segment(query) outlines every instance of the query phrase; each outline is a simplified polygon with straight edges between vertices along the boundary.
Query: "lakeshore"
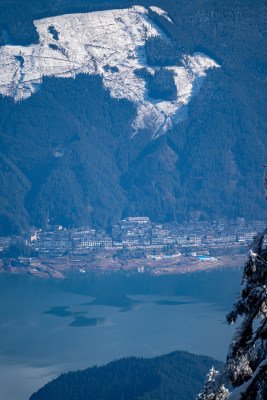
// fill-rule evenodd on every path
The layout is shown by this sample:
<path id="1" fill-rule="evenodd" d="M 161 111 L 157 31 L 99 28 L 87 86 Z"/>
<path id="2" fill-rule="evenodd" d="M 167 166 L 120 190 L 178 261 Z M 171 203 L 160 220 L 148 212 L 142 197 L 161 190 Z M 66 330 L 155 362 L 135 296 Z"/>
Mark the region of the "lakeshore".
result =
<path id="1" fill-rule="evenodd" d="M 15 259 L 11 259 L 0 264 L 0 273 L 31 275 L 42 278 L 65 278 L 71 272 L 78 272 L 82 274 L 97 271 L 107 272 L 122 271 L 135 271 L 138 273 L 142 273 L 146 272 L 155 275 L 185 274 L 199 271 L 238 267 L 243 266 L 245 259 L 245 254 L 226 254 L 215 257 L 202 257 L 197 254 L 193 255 L 180 254 L 179 252 L 169 255 L 160 253 L 156 258 L 149 255 L 142 257 L 135 257 L 128 255 L 121 257 L 114 251 L 106 252 L 93 256 L 91 254 L 80 256 L 69 255 L 58 258 L 45 259 L 36 257 L 31 258 L 21 257 Z"/>

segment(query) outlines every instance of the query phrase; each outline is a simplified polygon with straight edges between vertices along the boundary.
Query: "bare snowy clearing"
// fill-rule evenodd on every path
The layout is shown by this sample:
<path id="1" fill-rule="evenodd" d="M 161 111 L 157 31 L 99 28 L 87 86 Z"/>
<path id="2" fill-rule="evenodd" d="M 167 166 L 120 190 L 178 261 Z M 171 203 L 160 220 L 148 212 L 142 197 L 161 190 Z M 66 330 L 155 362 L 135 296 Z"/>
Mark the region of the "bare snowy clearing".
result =
<path id="1" fill-rule="evenodd" d="M 166 67 L 174 72 L 175 84 L 177 88 L 177 100 L 167 101 L 160 99 L 153 99 L 148 96 L 145 80 L 135 75 L 134 70 L 138 68 L 147 67 L 153 75 L 156 68 L 148 66 L 145 49 L 145 41 L 148 36 L 159 36 L 167 41 L 165 34 L 150 18 L 148 9 L 138 6 L 127 9 L 64 15 L 42 19 L 34 22 L 39 35 L 39 44 L 28 46 L 17 46 L 5 45 L 0 48 L 0 94 L 13 97 L 16 101 L 26 99 L 34 93 L 42 82 L 42 76 L 73 77 L 80 73 L 97 74 L 102 75 L 104 87 L 108 89 L 112 97 L 129 99 L 137 105 L 137 116 L 133 124 L 133 132 L 136 133 L 138 129 L 148 127 L 156 137 L 166 132 L 172 124 L 184 120 L 187 116 L 187 106 L 192 96 L 197 94 L 206 75 L 206 70 L 210 68 L 219 67 L 212 59 L 200 53 L 183 57 L 181 66 Z M 164 11 L 151 6 L 151 10 L 170 20 Z"/>

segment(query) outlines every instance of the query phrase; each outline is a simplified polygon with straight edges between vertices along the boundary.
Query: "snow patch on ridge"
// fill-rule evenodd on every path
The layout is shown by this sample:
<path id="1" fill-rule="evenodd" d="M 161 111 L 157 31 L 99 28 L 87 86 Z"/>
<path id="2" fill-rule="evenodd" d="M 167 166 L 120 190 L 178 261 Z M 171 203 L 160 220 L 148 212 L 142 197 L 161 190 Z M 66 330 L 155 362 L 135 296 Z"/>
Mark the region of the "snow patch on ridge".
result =
<path id="1" fill-rule="evenodd" d="M 158 7 L 154 6 L 151 6 L 148 8 L 152 11 L 165 18 L 171 23 L 173 23 L 173 22 L 169 16 L 168 16 L 167 12 L 163 10 Z"/>
<path id="2" fill-rule="evenodd" d="M 111 96 L 118 98 L 125 98 L 135 103 L 137 108 L 137 116 L 132 126 L 135 134 L 140 128 L 150 128 L 154 138 L 165 133 L 172 125 L 185 119 L 187 115 L 187 106 L 192 96 L 197 94 L 209 68 L 219 67 L 212 59 L 200 53 L 183 57 L 182 65 L 166 67 L 174 72 L 174 78 L 177 89 L 177 99 L 173 101 L 167 101 L 159 99 L 153 99 L 148 96 L 145 80 L 135 75 L 135 69 L 145 67 L 153 74 L 156 68 L 148 66 L 145 49 L 145 41 L 148 36 L 158 36 L 167 41 L 167 37 L 161 29 L 150 19 L 148 10 L 140 6 L 135 6 L 128 9 L 100 11 L 96 12 L 64 15 L 42 19 L 34 21 L 40 39 L 38 44 L 27 46 L 17 46 L 5 45 L 0 48 L 0 94 L 13 97 L 16 101 L 26 99 L 34 93 L 42 82 L 43 76 L 67 77 L 75 77 L 78 73 L 98 74 L 102 76 L 104 87 L 110 91 Z M 152 11 L 166 13 L 162 10 L 157 11 L 152 6 Z"/>

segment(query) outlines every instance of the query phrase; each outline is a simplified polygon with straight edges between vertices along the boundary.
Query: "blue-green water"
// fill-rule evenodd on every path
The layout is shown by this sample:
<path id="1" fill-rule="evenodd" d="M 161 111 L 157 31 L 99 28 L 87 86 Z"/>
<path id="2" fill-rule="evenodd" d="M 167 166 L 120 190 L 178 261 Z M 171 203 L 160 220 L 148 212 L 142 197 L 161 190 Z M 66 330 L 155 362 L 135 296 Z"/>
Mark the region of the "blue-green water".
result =
<path id="1" fill-rule="evenodd" d="M 0 400 L 27 400 L 30 394 L 49 380 L 65 371 L 84 368 L 92 365 L 105 363 L 114 359 L 129 355 L 152 356 L 176 350 L 185 350 L 199 354 L 203 354 L 224 360 L 234 328 L 225 325 L 225 316 L 235 298 L 235 293 L 239 288 L 241 270 L 226 270 L 165 277 L 155 277 L 144 274 L 128 274 L 124 273 L 104 274 L 75 274 L 62 281 L 41 279 L 24 276 L 0 275 Z"/>

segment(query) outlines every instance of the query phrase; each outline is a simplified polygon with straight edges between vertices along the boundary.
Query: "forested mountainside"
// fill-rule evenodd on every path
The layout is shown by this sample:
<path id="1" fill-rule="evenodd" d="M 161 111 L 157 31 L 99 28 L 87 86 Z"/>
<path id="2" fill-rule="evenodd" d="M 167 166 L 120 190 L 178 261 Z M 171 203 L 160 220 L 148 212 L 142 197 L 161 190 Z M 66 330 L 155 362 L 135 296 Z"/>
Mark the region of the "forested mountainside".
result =
<path id="1" fill-rule="evenodd" d="M 96 366 L 88 369 L 61 375 L 56 379 L 47 384 L 29 398 L 32 400 L 41 400 L 45 399 L 56 400 L 70 400 L 76 398 L 80 400 L 110 400 L 112 399 L 121 400 L 125 399 L 130 400 L 177 400 L 192 400 L 200 390 L 206 370 L 211 362 L 219 368 L 222 364 L 206 356 L 199 356 L 184 352 L 174 352 L 169 354 L 149 359 L 131 357 L 118 360 L 101 367 Z"/>
<path id="2" fill-rule="evenodd" d="M 91 224 L 95 226 L 107 227 L 121 218 L 130 215 L 147 215 L 154 221 L 184 220 L 190 216 L 208 218 L 243 216 L 247 218 L 267 219 L 263 193 L 260 192 L 262 173 L 260 166 L 266 161 L 266 49 L 265 1 L 180 0 L 156 1 L 151 2 L 139 0 L 138 5 L 160 7 L 166 11 L 172 22 L 155 12 L 150 12 L 150 18 L 168 38 L 168 43 L 149 38 L 144 45 L 148 68 L 135 70 L 136 76 L 144 80 L 149 98 L 159 101 L 176 102 L 177 93 L 172 72 L 166 73 L 166 66 L 181 66 L 183 56 L 202 52 L 221 67 L 208 69 L 201 86 L 189 102 L 186 117 L 169 126 L 165 133 L 155 137 L 149 120 L 133 134 L 132 127 L 138 112 L 136 104 L 127 98 L 115 98 L 103 83 L 103 74 L 77 74 L 75 78 L 44 77 L 32 96 L 17 102 L 12 97 L 0 96 L 0 235 L 15 233 L 30 225 L 44 226 L 48 220 L 67 226 Z M 1 44 L 26 45 L 39 42 L 33 21 L 41 18 L 71 13 L 130 7 L 137 3 L 133 1 L 108 1 L 68 0 L 58 1 L 42 0 L 34 2 L 18 0 L 12 2 L 0 0 Z M 106 65 L 107 69 L 116 74 L 116 66 Z M 56 41 L 57 35 L 52 26 L 50 33 Z M 23 64 L 23 58 L 18 58 L 18 63 Z M 51 49 L 57 51 L 53 41 Z M 155 69 L 151 77 L 150 67 Z"/>

